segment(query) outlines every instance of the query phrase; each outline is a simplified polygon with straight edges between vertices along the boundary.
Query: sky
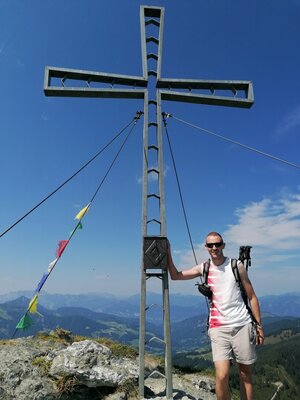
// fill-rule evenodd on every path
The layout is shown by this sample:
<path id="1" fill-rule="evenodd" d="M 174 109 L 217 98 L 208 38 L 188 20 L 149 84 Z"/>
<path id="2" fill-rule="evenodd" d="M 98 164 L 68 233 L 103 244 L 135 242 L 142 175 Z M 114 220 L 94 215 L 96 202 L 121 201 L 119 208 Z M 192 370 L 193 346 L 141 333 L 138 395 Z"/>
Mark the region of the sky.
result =
<path id="1" fill-rule="evenodd" d="M 53 0 L 49 2 L 0 0 L 0 118 L 1 148 L 0 169 L 1 189 L 0 204 L 1 208 L 0 231 L 4 231 L 75 172 L 125 126 L 143 106 L 143 100 L 66 98 L 46 97 L 43 92 L 44 70 L 48 66 L 142 76 L 139 11 L 143 2 L 135 0 Z M 145 5 L 165 7 L 162 67 L 162 78 L 225 80 L 248 80 L 253 82 L 255 102 L 251 109 L 244 109 L 163 101 L 162 110 L 192 124 L 300 166 L 300 127 L 299 72 L 300 0 L 229 0 L 225 2 L 220 0 L 148 0 Z M 169 117 L 168 128 L 190 229 L 199 263 L 207 258 L 203 243 L 207 232 L 215 230 L 222 234 L 226 243 L 225 254 L 237 258 L 240 245 L 252 245 L 252 265 L 249 273 L 258 296 L 300 291 L 300 169 L 221 140 Z M 50 293 L 109 293 L 125 296 L 138 293 L 140 289 L 142 190 L 142 119 L 137 124 L 125 147 L 98 194 L 83 222 L 83 229 L 77 232 L 43 288 Z M 0 293 L 34 289 L 54 258 L 58 241 L 67 238 L 76 224 L 74 217 L 89 201 L 103 177 L 119 146 L 114 145 L 34 212 L 0 238 L 1 254 L 1 268 Z M 183 215 L 173 167 L 167 142 L 164 137 L 164 168 L 167 232 L 176 266 L 181 269 L 193 266 L 194 261 Z M 170 283 L 170 293 L 197 294 L 193 281 Z M 151 279 L 147 284 L 148 291 L 160 292 L 162 283 Z"/>

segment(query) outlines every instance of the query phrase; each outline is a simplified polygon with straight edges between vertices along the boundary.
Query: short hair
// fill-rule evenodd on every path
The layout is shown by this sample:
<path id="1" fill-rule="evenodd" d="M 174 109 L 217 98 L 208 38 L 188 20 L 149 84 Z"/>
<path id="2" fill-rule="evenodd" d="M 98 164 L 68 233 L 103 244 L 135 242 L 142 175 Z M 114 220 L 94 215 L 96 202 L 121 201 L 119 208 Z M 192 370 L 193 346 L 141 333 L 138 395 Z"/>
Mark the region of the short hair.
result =
<path id="1" fill-rule="evenodd" d="M 213 231 L 211 232 L 206 235 L 206 240 L 208 236 L 219 236 L 221 239 L 223 243 L 223 239 L 221 234 L 215 231 Z"/>

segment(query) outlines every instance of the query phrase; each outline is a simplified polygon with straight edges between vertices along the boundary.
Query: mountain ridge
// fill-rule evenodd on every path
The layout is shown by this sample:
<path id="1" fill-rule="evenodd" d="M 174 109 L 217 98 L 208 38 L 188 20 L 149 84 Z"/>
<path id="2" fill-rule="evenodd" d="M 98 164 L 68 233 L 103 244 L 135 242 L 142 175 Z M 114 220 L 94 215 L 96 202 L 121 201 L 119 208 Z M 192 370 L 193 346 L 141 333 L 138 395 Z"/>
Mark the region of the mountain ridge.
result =
<path id="1" fill-rule="evenodd" d="M 56 309 L 64 306 L 71 307 L 83 307 L 98 312 L 103 312 L 123 316 L 139 316 L 140 298 L 140 294 L 135 294 L 128 296 L 117 296 L 113 294 L 105 293 L 65 294 L 58 294 L 42 291 L 39 296 L 39 305 L 43 306 L 50 310 Z M 262 312 L 266 312 L 273 313 L 277 315 L 286 315 L 300 317 L 300 292 L 291 292 L 291 293 L 267 295 L 259 298 Z M 173 320 L 179 321 L 183 319 L 182 316 L 187 317 L 195 316 L 207 313 L 207 306 L 204 297 L 198 294 L 190 295 L 170 293 L 170 302 L 171 312 Z M 161 312 L 160 308 L 162 305 L 162 294 L 149 292 L 147 295 L 147 305 L 154 304 L 159 307 L 152 307 L 147 314 L 149 319 L 154 322 L 157 315 Z M 0 295 L 0 303 L 7 302 L 23 296 L 31 299 L 35 293 L 31 291 L 17 291 Z"/>
<path id="2" fill-rule="evenodd" d="M 39 314 L 29 314 L 34 322 L 32 327 L 25 331 L 21 330 L 17 330 L 16 337 L 33 335 L 40 331 L 44 331 L 49 332 L 57 327 L 61 327 L 71 331 L 75 334 L 96 338 L 101 336 L 106 337 L 137 348 L 139 339 L 139 316 L 123 316 L 102 312 L 98 312 L 82 307 L 61 307 L 52 311 L 41 305 L 38 308 Z M 172 352 L 183 351 L 193 351 L 194 349 L 205 348 L 209 346 L 209 342 L 206 329 L 207 312 L 201 314 L 190 316 L 187 313 L 183 314 L 180 321 L 171 317 Z M 0 305 L 0 338 L 5 339 L 10 338 L 18 322 L 27 309 L 30 300 L 23 296 L 18 299 L 15 299 Z M 299 325 L 299 318 L 292 316 L 280 316 L 269 313 L 263 313 L 263 321 L 265 332 L 269 334 L 285 328 L 296 329 Z M 163 352 L 163 345 L 158 341 L 149 341 L 153 336 L 158 337 L 163 337 L 163 322 L 162 315 L 156 317 L 156 321 L 147 320 L 146 329 L 146 347 L 149 352 L 160 354 Z"/>

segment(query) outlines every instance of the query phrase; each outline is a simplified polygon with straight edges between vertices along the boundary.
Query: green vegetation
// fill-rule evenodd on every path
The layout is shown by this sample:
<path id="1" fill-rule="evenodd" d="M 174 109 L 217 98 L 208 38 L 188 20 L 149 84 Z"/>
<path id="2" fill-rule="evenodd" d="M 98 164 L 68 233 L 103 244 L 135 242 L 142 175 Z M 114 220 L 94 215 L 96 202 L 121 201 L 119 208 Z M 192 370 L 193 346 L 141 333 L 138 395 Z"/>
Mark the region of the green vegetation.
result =
<path id="1" fill-rule="evenodd" d="M 288 339 L 285 336 L 282 341 L 274 344 L 261 347 L 258 352 L 258 360 L 254 368 L 254 382 L 257 394 L 255 398 L 256 400 L 264 398 L 260 394 L 263 387 L 271 386 L 273 393 L 274 393 L 276 389 L 275 382 L 280 382 L 284 385 L 277 395 L 276 400 L 299 400 L 300 386 L 299 361 L 300 357 L 300 336 L 296 334 Z"/>
<path id="2" fill-rule="evenodd" d="M 41 340 L 48 340 L 46 341 L 52 340 L 56 342 L 63 343 L 70 343 L 72 340 L 72 336 L 71 332 L 62 328 L 58 327 L 57 328 L 49 333 L 43 332 L 38 332 L 36 335 L 37 338 Z"/>
<path id="3" fill-rule="evenodd" d="M 96 339 L 85 336 L 77 335 L 72 335 L 71 332 L 58 327 L 50 333 L 41 332 L 37 333 L 36 338 L 47 341 L 52 341 L 56 342 L 69 344 L 75 342 L 86 340 L 92 340 L 107 347 L 111 350 L 113 355 L 117 357 L 136 358 L 138 354 L 137 350 L 131 346 L 125 345 L 107 338 L 100 338 Z"/>
<path id="4" fill-rule="evenodd" d="M 198 350 L 192 352 L 188 352 L 176 353 L 173 357 L 173 362 L 174 366 L 183 371 L 189 372 L 196 371 L 202 372 L 207 369 L 213 369 L 214 366 L 211 358 L 211 354 L 208 354 Z"/>
<path id="5" fill-rule="evenodd" d="M 300 376 L 299 371 L 300 349 L 300 338 L 299 329 L 284 329 L 273 335 L 267 337 L 265 345 L 258 349 L 258 359 L 253 368 L 254 400 L 270 399 L 273 395 L 278 387 L 281 387 L 277 395 L 276 400 L 298 400 L 300 391 Z M 210 354 L 203 349 L 191 352 L 176 353 L 173 358 L 175 367 L 185 373 L 197 371 L 209 375 L 214 375 L 214 369 Z M 236 365 L 233 364 L 230 375 L 230 384 L 233 399 L 239 399 L 239 377 Z"/>
<path id="6" fill-rule="evenodd" d="M 137 358 L 138 353 L 136 349 L 130 346 L 122 344 L 111 339 L 105 337 L 96 339 L 92 338 L 92 339 L 88 337 L 79 335 L 75 335 L 72 340 L 75 342 L 86 340 L 92 340 L 107 347 L 111 350 L 113 355 L 117 357 L 133 358 Z"/>
<path id="7" fill-rule="evenodd" d="M 95 340 L 97 342 L 108 347 L 112 352 L 113 355 L 117 357 L 134 358 L 136 358 L 138 354 L 137 350 L 134 348 L 114 341 L 110 339 L 104 338 L 100 338 Z"/>
<path id="8" fill-rule="evenodd" d="M 49 360 L 47 360 L 45 356 L 41 356 L 34 358 L 32 361 L 32 365 L 36 366 L 40 368 L 43 374 L 44 375 L 48 375 L 51 365 L 52 362 Z"/>
<path id="9" fill-rule="evenodd" d="M 125 336 L 132 334 L 133 336 L 138 335 L 137 331 L 123 324 L 117 322 L 111 321 L 110 322 L 104 321 L 100 320 L 102 321 L 96 321 L 103 325 L 107 326 L 107 329 L 102 329 L 99 333 L 106 336 L 106 335 L 113 336 L 117 337 L 121 339 L 124 335 Z"/>

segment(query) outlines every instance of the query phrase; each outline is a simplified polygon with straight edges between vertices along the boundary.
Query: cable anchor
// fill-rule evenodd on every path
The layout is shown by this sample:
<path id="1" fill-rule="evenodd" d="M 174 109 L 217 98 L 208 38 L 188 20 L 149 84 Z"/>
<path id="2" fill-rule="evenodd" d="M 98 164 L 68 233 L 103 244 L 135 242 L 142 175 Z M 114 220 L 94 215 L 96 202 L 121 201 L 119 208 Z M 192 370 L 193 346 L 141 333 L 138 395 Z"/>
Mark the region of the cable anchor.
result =
<path id="1" fill-rule="evenodd" d="M 137 111 L 135 116 L 134 118 L 135 124 L 137 122 L 144 113 L 143 111 Z"/>
<path id="2" fill-rule="evenodd" d="M 162 116 L 165 120 L 166 119 L 173 116 L 171 115 L 173 114 L 162 112 Z"/>

